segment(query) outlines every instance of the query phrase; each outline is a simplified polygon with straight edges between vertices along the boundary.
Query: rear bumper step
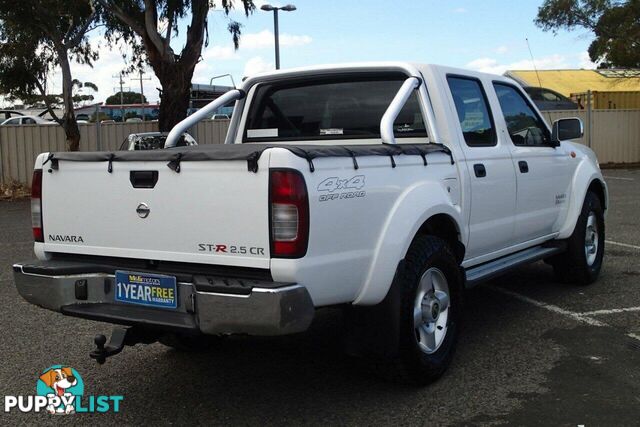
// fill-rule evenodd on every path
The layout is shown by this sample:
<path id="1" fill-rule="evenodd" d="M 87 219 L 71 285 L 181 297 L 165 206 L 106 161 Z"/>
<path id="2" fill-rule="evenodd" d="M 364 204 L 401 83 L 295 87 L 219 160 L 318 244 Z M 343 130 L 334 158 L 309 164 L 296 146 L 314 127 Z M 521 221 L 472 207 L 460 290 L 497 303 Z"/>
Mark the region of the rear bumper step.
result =
<path id="1" fill-rule="evenodd" d="M 314 317 L 314 306 L 306 288 L 301 285 L 225 278 L 199 277 L 192 282 L 177 281 L 178 304 L 176 309 L 150 308 L 115 301 L 114 275 L 98 271 L 90 266 L 83 270 L 82 265 L 66 263 L 63 270 L 59 264 L 47 265 L 46 260 L 29 263 L 15 264 L 13 268 L 16 287 L 21 296 L 30 303 L 67 315 L 112 323 L 194 333 L 212 334 L 284 335 L 306 330 Z M 38 269 L 33 268 L 34 264 L 38 264 Z"/>

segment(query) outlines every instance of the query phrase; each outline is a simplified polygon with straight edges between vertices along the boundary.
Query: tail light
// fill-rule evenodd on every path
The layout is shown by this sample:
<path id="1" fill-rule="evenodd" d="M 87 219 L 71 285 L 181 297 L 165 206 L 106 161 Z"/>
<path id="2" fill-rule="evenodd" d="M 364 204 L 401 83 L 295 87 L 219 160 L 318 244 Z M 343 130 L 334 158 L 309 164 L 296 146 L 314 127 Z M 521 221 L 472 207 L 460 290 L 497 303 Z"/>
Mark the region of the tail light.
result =
<path id="1" fill-rule="evenodd" d="M 36 242 L 44 242 L 44 237 L 42 221 L 42 169 L 35 169 L 33 173 L 31 192 L 31 212 L 33 236 Z"/>
<path id="2" fill-rule="evenodd" d="M 306 185 L 303 177 L 298 171 L 282 169 L 271 170 L 270 177 L 270 219 L 271 241 L 271 257 L 286 258 L 300 258 L 306 254 L 308 241 L 309 227 L 309 206 Z"/>

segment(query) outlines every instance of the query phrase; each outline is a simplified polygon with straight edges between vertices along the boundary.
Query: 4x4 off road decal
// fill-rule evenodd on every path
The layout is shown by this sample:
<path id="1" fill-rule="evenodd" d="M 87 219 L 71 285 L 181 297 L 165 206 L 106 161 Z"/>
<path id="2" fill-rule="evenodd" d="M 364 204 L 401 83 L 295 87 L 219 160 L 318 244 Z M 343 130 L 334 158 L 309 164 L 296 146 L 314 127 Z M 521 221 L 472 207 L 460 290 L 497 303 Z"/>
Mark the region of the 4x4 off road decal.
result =
<path id="1" fill-rule="evenodd" d="M 318 184 L 317 191 L 326 193 L 319 196 L 319 202 L 334 200 L 359 198 L 366 196 L 366 192 L 362 190 L 365 186 L 365 175 L 357 175 L 350 178 L 331 177 L 327 178 Z"/>

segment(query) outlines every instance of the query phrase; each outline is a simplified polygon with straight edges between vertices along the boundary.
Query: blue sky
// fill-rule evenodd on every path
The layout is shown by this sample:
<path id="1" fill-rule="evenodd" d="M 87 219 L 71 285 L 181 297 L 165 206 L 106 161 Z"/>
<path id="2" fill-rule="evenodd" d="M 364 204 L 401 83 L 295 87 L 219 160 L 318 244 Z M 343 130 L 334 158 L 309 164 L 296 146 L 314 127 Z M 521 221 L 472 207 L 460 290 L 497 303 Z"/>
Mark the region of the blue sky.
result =
<path id="1" fill-rule="evenodd" d="M 592 67 L 586 52 L 592 36 L 586 31 L 562 32 L 557 35 L 543 32 L 532 23 L 542 0 L 499 1 L 495 0 L 472 1 L 405 0 L 400 2 L 377 0 L 290 0 L 299 10 L 280 13 L 281 53 L 281 68 L 327 63 L 379 60 L 403 60 L 442 64 L 498 73 L 508 69 L 532 68 L 525 39 L 528 37 L 538 69 Z M 273 37 L 273 13 L 258 10 L 247 19 L 238 11 L 231 16 L 243 24 L 243 36 L 239 51 L 234 51 L 230 35 L 226 29 L 228 19 L 220 12 L 210 12 L 210 44 L 203 52 L 203 60 L 196 68 L 193 83 L 207 83 L 213 75 L 231 73 L 239 81 L 245 75 L 274 68 Z M 74 66 L 74 77 L 96 83 L 101 89 L 96 99 L 101 100 L 116 91 L 117 81 L 111 77 L 124 65 L 118 50 L 101 42 L 97 33 L 93 38 L 100 46 L 101 58 L 92 70 L 85 66 Z M 156 100 L 158 83 L 155 79 L 144 83 L 149 100 Z M 178 50 L 183 42 L 182 35 L 171 44 Z M 124 85 L 138 91 L 138 83 L 131 81 Z M 265 2 L 256 0 L 258 7 Z M 149 68 L 147 76 L 154 77 Z"/>

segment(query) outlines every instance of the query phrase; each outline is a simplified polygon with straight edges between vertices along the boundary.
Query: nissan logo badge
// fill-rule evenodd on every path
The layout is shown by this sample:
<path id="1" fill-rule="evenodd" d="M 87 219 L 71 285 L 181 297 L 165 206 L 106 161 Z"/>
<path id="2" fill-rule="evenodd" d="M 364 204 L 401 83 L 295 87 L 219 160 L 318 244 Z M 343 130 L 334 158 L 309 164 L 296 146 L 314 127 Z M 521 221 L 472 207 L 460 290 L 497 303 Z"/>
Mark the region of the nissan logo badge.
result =
<path id="1" fill-rule="evenodd" d="M 150 213 L 150 209 L 147 204 L 143 203 L 141 203 L 137 206 L 136 211 L 137 213 L 140 218 L 146 218 L 148 217 Z"/>

